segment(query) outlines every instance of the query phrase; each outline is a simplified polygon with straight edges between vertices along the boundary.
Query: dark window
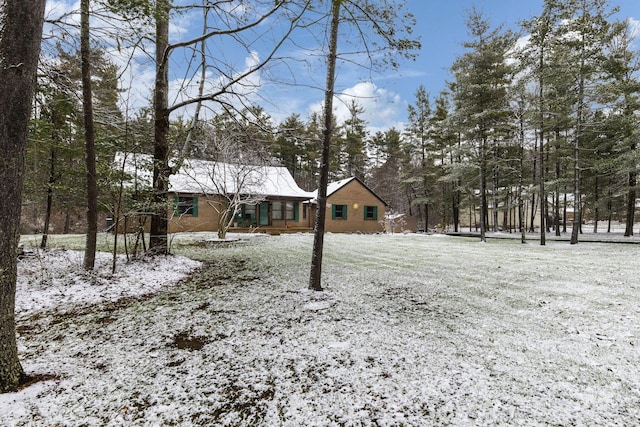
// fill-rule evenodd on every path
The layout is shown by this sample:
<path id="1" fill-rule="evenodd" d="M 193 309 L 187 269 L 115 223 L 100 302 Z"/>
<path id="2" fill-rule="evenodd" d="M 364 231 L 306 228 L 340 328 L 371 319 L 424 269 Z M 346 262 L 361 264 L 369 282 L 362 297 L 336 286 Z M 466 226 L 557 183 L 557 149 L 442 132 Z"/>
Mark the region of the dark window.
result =
<path id="1" fill-rule="evenodd" d="M 237 218 L 238 225 L 242 227 L 248 227 L 256 223 L 256 205 L 250 204 L 241 204 L 241 211 Z"/>
<path id="2" fill-rule="evenodd" d="M 175 208 L 174 215 L 181 216 L 186 215 L 198 216 L 198 197 L 185 197 L 182 196 L 174 198 Z"/>
<path id="3" fill-rule="evenodd" d="M 285 202 L 275 201 L 272 204 L 272 219 L 276 220 L 280 220 L 284 219 L 289 220 L 297 220 L 297 211 L 296 213 L 298 202 L 289 201 Z"/>
<path id="4" fill-rule="evenodd" d="M 364 209 L 364 219 L 367 220 L 376 220 L 378 219 L 377 206 L 365 206 Z"/>
<path id="5" fill-rule="evenodd" d="M 285 219 L 290 220 L 294 220 L 295 218 L 295 206 L 294 202 L 290 201 L 285 203 Z"/>
<path id="6" fill-rule="evenodd" d="M 272 219 L 275 220 L 282 220 L 283 218 L 283 202 L 275 201 L 273 202 L 272 203 Z"/>
<path id="7" fill-rule="evenodd" d="M 346 220 L 347 218 L 347 205 L 339 205 L 333 204 L 332 207 L 332 219 L 341 219 Z"/>

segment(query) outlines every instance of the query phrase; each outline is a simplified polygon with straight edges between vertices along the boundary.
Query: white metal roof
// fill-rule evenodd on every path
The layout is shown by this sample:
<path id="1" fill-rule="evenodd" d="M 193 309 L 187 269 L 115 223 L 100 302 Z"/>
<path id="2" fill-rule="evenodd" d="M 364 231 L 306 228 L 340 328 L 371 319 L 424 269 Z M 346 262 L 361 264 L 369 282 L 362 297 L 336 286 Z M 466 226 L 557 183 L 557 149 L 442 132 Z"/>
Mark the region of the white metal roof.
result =
<path id="1" fill-rule="evenodd" d="M 328 197 L 346 185 L 350 182 L 355 179 L 355 177 L 351 177 L 338 181 L 332 182 L 327 185 L 327 194 L 326 192 L 327 197 Z M 314 200 L 317 199 L 318 190 L 316 189 L 311 193 Z"/>
<path id="2" fill-rule="evenodd" d="M 177 193 L 202 194 L 249 194 L 275 198 L 294 198 L 303 200 L 312 198 L 314 194 L 302 190 L 297 184 L 290 173 L 285 167 L 267 166 L 255 166 L 225 163 L 194 159 L 185 159 L 178 172 L 169 177 L 169 191 Z M 152 156 L 143 154 L 128 154 L 125 165 L 125 171 L 138 179 L 140 184 L 150 186 L 152 178 Z M 120 153 L 116 156 L 115 163 L 121 167 L 124 155 Z"/>

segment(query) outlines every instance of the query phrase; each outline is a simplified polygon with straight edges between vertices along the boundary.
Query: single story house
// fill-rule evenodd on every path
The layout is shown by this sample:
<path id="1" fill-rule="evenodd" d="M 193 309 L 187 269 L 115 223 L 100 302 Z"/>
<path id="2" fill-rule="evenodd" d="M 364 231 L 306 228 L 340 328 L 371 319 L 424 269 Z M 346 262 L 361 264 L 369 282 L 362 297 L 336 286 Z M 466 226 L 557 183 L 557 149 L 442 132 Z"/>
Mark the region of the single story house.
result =
<path id="1" fill-rule="evenodd" d="M 238 213 L 227 220 L 231 225 L 230 231 L 277 231 L 310 231 L 307 220 L 303 217 L 302 203 L 312 198 L 313 194 L 300 188 L 286 168 L 266 165 L 253 166 L 193 159 L 185 159 L 177 173 L 170 176 L 168 198 L 168 229 L 170 233 L 189 231 L 217 231 L 220 223 L 231 210 L 228 206 L 237 207 Z M 152 173 L 150 167 L 151 156 L 127 154 L 132 157 L 125 162 L 125 169 L 134 180 L 144 184 L 146 188 L 150 187 Z M 123 162 L 121 154 L 116 160 L 116 164 Z"/>
<path id="2" fill-rule="evenodd" d="M 338 233 L 343 232 L 353 232 L 372 233 L 384 231 L 384 220 L 387 203 L 376 194 L 357 177 L 352 177 L 335 182 L 330 183 L 327 188 L 327 210 L 325 226 L 325 231 Z M 314 220 L 317 207 L 317 189 L 314 193 L 314 199 L 309 203 L 310 209 L 311 225 Z"/>

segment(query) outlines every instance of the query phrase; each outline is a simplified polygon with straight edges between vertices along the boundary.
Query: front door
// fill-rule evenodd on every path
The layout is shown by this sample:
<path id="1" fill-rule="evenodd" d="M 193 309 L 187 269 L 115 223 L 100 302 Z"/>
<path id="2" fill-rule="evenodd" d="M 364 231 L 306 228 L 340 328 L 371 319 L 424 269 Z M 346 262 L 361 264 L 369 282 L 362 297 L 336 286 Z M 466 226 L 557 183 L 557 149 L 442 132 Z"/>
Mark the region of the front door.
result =
<path id="1" fill-rule="evenodd" d="M 259 225 L 262 226 L 267 226 L 270 224 L 269 219 L 269 202 L 261 202 L 259 206 Z"/>

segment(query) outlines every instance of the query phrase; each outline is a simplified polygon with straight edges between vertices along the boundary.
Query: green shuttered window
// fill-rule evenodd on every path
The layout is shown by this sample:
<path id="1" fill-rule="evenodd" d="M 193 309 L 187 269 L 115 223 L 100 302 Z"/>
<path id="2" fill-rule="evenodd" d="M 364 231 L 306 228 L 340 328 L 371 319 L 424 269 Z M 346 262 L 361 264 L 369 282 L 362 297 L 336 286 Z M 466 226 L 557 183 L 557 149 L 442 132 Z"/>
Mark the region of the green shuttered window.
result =
<path id="1" fill-rule="evenodd" d="M 332 204 L 332 219 L 339 219 L 346 220 L 347 218 L 347 205 L 340 205 Z"/>
<path id="2" fill-rule="evenodd" d="M 378 206 L 365 206 L 364 209 L 364 219 L 367 220 L 377 220 L 378 218 Z"/>
<path id="3" fill-rule="evenodd" d="M 179 196 L 174 196 L 173 200 L 174 206 L 174 216 L 179 216 L 190 215 L 194 217 L 198 216 L 198 196 L 188 197 Z"/>

